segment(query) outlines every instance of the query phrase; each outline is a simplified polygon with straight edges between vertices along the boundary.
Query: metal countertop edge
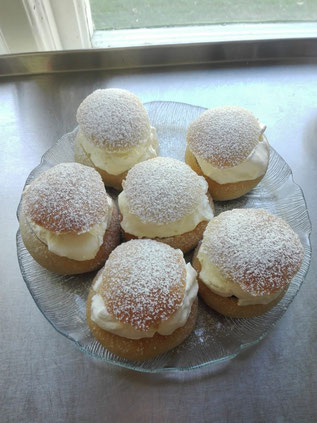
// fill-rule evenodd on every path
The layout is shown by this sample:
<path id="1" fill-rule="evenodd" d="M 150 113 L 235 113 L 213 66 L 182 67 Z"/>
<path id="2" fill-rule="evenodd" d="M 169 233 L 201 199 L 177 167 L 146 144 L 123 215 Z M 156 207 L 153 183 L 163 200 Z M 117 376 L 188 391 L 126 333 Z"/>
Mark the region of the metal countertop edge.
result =
<path id="1" fill-rule="evenodd" d="M 207 64 L 218 64 L 261 61 L 317 59 L 317 34 L 316 37 L 266 40 L 210 42 L 186 44 L 177 44 L 119 48 L 79 50 L 73 50 L 7 55 L 0 56 L 0 77 L 82 71 L 128 69 L 150 67 Z"/>

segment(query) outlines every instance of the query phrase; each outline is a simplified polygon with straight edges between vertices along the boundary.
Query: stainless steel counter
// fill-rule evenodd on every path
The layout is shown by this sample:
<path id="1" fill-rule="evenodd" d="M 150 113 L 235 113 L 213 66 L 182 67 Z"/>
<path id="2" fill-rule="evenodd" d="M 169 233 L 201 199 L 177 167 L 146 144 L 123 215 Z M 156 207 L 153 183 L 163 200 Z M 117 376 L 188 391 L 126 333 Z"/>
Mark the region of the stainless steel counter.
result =
<path id="1" fill-rule="evenodd" d="M 0 78 L 0 138 L 1 206 L 0 302 L 1 312 L 0 335 L 0 422 L 13 422 L 147 422 L 314 422 L 317 418 L 317 340 L 316 335 L 317 307 L 316 260 L 314 253 L 309 273 L 297 296 L 281 320 L 266 338 L 231 361 L 186 373 L 142 374 L 95 362 L 85 356 L 65 338 L 58 334 L 39 312 L 28 291 L 20 274 L 16 257 L 15 234 L 18 226 L 15 212 L 26 177 L 39 162 L 42 154 L 62 135 L 76 127 L 75 114 L 80 101 L 94 89 L 102 87 L 121 87 L 135 92 L 143 102 L 158 100 L 172 100 L 208 107 L 227 104 L 239 104 L 249 109 L 267 125 L 267 136 L 271 144 L 284 158 L 293 170 L 295 181 L 303 188 L 313 226 L 317 224 L 316 206 L 317 152 L 317 66 L 312 58 L 304 63 L 294 62 L 219 64 L 176 67 L 66 73 Z M 317 242 L 316 230 L 312 232 L 313 251 Z"/>

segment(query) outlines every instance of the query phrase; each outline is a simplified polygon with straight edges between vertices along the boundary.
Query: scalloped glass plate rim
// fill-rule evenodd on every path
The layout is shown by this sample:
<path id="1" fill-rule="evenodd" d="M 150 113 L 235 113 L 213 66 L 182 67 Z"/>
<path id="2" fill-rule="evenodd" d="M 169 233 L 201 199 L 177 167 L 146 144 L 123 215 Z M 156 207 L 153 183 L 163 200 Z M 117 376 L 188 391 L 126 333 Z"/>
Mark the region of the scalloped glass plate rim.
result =
<path id="1" fill-rule="evenodd" d="M 70 335 L 64 332 L 56 326 L 52 320 L 46 315 L 40 304 L 37 300 L 29 284 L 26 280 L 22 270 L 23 266 L 18 253 L 18 260 L 23 279 L 32 297 L 40 311 L 49 323 L 53 326 L 56 331 L 71 341 L 86 355 L 94 359 L 105 363 L 109 363 L 120 367 L 146 373 L 154 373 L 176 371 L 188 371 L 198 369 L 210 365 L 226 361 L 236 357 L 242 351 L 258 343 L 267 335 L 286 312 L 287 306 L 280 315 L 258 338 L 253 341 L 240 344 L 238 348 L 232 353 L 219 358 L 186 367 L 166 367 L 150 369 L 140 367 L 136 367 L 135 363 L 140 363 L 142 366 L 142 362 L 119 362 L 114 359 L 99 357 L 86 350 L 84 346 Z M 307 210 L 307 204 L 302 190 L 300 186 L 294 182 L 292 171 L 283 159 L 289 170 L 289 178 L 292 184 L 297 187 L 300 191 L 302 199 L 307 215 L 308 228 L 305 234 L 309 251 L 307 251 L 308 259 L 302 278 L 301 285 L 308 271 L 311 259 L 311 245 L 310 241 L 311 225 L 310 219 Z M 26 180 L 25 186 L 32 178 L 35 173 L 45 165 L 45 162 L 50 163 L 46 158 L 55 149 L 57 145 L 63 138 L 75 133 L 78 129 L 78 126 L 72 131 L 64 135 L 51 147 L 43 154 L 39 165 L 32 170 Z M 207 109 L 202 107 L 185 103 L 169 101 L 155 101 L 144 103 L 145 107 L 150 106 L 155 106 L 164 104 L 179 105 L 200 109 L 202 112 Z M 21 235 L 19 229 L 16 234 L 17 246 L 18 248 L 18 239 Z M 290 302 L 291 304 L 298 292 L 300 285 L 296 291 Z M 21 202 L 20 200 L 17 211 L 17 217 L 18 219 Z M 271 147 L 274 152 L 275 150 Z"/>

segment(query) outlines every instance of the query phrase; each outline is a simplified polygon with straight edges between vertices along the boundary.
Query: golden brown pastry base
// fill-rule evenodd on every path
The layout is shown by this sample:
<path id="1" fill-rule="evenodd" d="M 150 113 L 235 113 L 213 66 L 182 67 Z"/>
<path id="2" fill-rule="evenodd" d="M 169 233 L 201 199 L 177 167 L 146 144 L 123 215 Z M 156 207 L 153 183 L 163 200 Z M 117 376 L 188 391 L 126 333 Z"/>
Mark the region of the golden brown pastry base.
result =
<path id="1" fill-rule="evenodd" d="M 48 250 L 48 246 L 39 240 L 30 227 L 23 212 L 21 212 L 20 219 L 20 229 L 22 238 L 25 246 L 33 258 L 43 267 L 53 272 L 60 274 L 78 274 L 88 272 L 99 269 L 104 263 L 113 249 L 120 243 L 120 227 L 118 211 L 114 204 L 111 220 L 105 233 L 103 243 L 94 259 L 83 261 L 78 261 L 57 255 Z"/>
<path id="2" fill-rule="evenodd" d="M 76 138 L 75 142 L 75 146 L 74 157 L 75 161 L 84 165 L 92 167 L 100 174 L 106 186 L 112 187 L 118 190 L 122 191 L 122 182 L 126 177 L 128 170 L 118 175 L 114 175 L 110 174 L 104 170 L 99 168 L 95 166 L 80 144 L 78 143 Z"/>
<path id="3" fill-rule="evenodd" d="M 212 292 L 201 280 L 198 276 L 197 278 L 199 286 L 199 294 L 206 304 L 214 310 L 221 314 L 225 316 L 236 318 L 244 318 L 255 317 L 263 314 L 275 306 L 282 298 L 287 290 L 287 288 L 282 291 L 280 295 L 268 304 L 260 304 L 241 306 L 238 305 L 238 299 L 235 297 L 223 297 Z M 199 246 L 198 246 L 194 254 L 192 264 L 194 268 L 198 274 L 201 270 L 201 265 L 197 257 Z"/>
<path id="4" fill-rule="evenodd" d="M 130 360 L 141 361 L 149 360 L 174 348 L 183 342 L 191 333 L 195 325 L 197 316 L 198 304 L 197 297 L 192 305 L 191 312 L 186 323 L 183 327 L 177 329 L 170 335 L 164 336 L 157 333 L 151 338 L 143 338 L 135 340 L 126 338 L 110 333 L 96 325 L 91 319 L 91 301 L 95 291 L 91 289 L 88 297 L 86 311 L 88 324 L 91 331 L 94 336 L 106 349 L 120 357 L 125 358 Z"/>
<path id="5" fill-rule="evenodd" d="M 180 249 L 185 254 L 195 248 L 198 243 L 202 238 L 206 227 L 209 221 L 203 221 L 198 224 L 195 229 L 189 232 L 182 234 L 164 238 L 153 238 L 153 240 L 167 244 L 176 249 Z M 139 239 L 137 236 L 127 233 L 121 228 L 123 236 L 126 241 L 133 239 Z"/>
<path id="6" fill-rule="evenodd" d="M 234 183 L 220 184 L 214 181 L 204 174 L 199 165 L 195 157 L 187 146 L 185 154 L 185 162 L 198 174 L 204 177 L 207 182 L 209 187 L 209 191 L 213 199 L 217 201 L 225 201 L 235 199 L 240 197 L 247 193 L 259 183 L 263 179 L 264 175 L 252 180 L 238 182 Z"/>

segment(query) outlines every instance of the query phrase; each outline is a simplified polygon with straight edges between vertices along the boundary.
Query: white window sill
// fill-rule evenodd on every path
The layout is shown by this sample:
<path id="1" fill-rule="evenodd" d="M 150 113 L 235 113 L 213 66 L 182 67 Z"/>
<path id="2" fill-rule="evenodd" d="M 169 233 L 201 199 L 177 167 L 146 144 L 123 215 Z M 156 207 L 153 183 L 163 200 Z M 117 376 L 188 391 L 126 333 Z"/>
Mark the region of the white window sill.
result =
<path id="1" fill-rule="evenodd" d="M 106 48 L 127 47 L 151 45 L 164 45 L 229 41 L 260 40 L 301 38 L 313 38 L 317 37 L 317 22 L 300 23 L 295 22 L 293 23 L 276 23 L 254 24 L 236 24 L 214 25 L 177 27 L 153 28 L 118 30 L 111 30 L 95 31 L 92 38 L 92 44 L 93 48 Z"/>

